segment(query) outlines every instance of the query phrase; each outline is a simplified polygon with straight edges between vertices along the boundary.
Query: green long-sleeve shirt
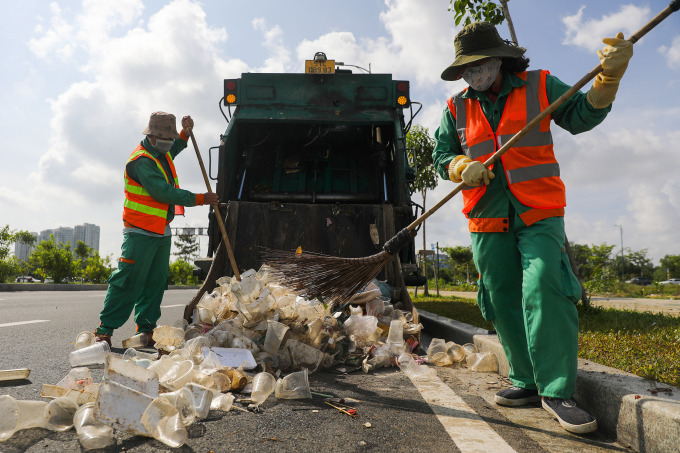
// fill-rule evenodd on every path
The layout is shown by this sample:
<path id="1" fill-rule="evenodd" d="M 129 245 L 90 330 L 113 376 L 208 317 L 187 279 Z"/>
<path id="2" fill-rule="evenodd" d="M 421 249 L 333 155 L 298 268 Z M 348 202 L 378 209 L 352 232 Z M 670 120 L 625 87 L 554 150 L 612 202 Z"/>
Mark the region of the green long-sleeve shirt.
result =
<path id="1" fill-rule="evenodd" d="M 500 158 L 494 165 L 495 178 L 489 184 L 484 195 L 467 216 L 474 218 L 505 218 L 509 217 L 510 205 L 519 215 L 532 209 L 522 204 L 510 191 Z M 601 109 L 594 109 L 587 100 L 585 93 L 578 91 L 551 114 L 553 122 L 570 133 L 576 134 L 590 130 L 602 122 L 610 110 L 611 106 Z M 447 105 L 444 109 L 439 127 L 435 132 L 435 147 L 433 151 L 433 164 L 442 178 L 449 180 L 447 166 L 455 156 L 463 153 L 457 130 L 455 120 Z M 503 71 L 502 87 L 496 101 L 492 102 L 485 93 L 469 88 L 463 97 L 477 99 L 480 103 L 483 112 L 494 132 L 496 131 L 509 94 L 512 89 L 523 86 L 527 83 L 515 74 Z M 546 90 L 549 103 L 552 103 L 572 87 L 551 75 L 546 76 Z"/>
<path id="2" fill-rule="evenodd" d="M 167 218 L 168 222 L 174 219 L 175 205 L 188 206 L 194 206 L 198 203 L 196 194 L 186 190 L 174 187 L 172 179 L 172 173 L 168 163 L 163 154 L 152 146 L 147 137 L 146 138 L 140 143 L 151 155 L 160 161 L 166 173 L 171 179 L 169 183 L 158 168 L 155 162 L 147 158 L 139 158 L 127 164 L 126 170 L 129 177 L 143 186 L 146 191 L 156 200 L 160 202 L 169 204 Z M 187 142 L 182 139 L 176 139 L 168 152 L 173 159 L 183 150 L 187 147 Z"/>

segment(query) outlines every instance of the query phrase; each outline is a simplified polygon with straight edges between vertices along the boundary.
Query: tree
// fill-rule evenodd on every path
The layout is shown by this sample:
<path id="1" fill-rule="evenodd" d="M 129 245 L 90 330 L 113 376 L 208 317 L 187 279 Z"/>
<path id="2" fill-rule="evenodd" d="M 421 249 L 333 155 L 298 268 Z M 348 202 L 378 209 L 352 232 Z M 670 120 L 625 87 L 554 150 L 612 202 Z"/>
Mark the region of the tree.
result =
<path id="1" fill-rule="evenodd" d="M 78 273 L 80 266 L 80 261 L 74 259 L 74 256 L 70 249 L 70 242 L 64 244 L 55 242 L 54 235 L 50 235 L 50 240 L 40 242 L 30 257 L 31 264 L 35 266 L 37 274 L 44 279 L 51 277 L 55 283 L 62 283 L 65 279 L 75 277 Z"/>
<path id="2" fill-rule="evenodd" d="M 195 235 L 176 235 L 174 245 L 177 247 L 178 251 L 173 253 L 173 255 L 177 256 L 180 261 L 190 262 L 199 256 L 198 255 L 200 245 L 198 242 L 198 237 Z"/>
<path id="3" fill-rule="evenodd" d="M 178 260 L 170 264 L 169 273 L 169 284 L 180 285 L 186 284 L 191 285 L 195 285 L 198 283 L 198 279 L 193 273 L 194 266 L 190 263 L 186 261 L 178 259 Z"/>
<path id="4" fill-rule="evenodd" d="M 432 154 L 435 144 L 434 140 L 429 134 L 429 130 L 419 125 L 415 125 L 408 133 L 406 139 L 406 145 L 411 166 L 415 168 L 416 176 L 413 186 L 414 190 L 421 193 L 423 200 L 423 212 L 426 208 L 426 199 L 427 191 L 435 189 L 438 183 L 438 176 L 432 162 Z M 427 250 L 427 246 L 425 229 L 425 222 L 422 222 L 423 250 Z M 429 295 L 427 281 L 427 266 L 423 265 L 425 269 L 424 274 L 426 281 L 424 288 L 424 295 Z M 425 255 L 423 261 L 426 262 Z"/>
<path id="5" fill-rule="evenodd" d="M 653 276 L 654 280 L 661 281 L 667 280 L 669 278 L 676 278 L 680 277 L 680 255 L 666 255 L 660 260 L 660 264 Z"/>
<path id="6" fill-rule="evenodd" d="M 465 281 L 470 284 L 469 277 L 470 270 L 476 275 L 476 270 L 473 259 L 473 255 L 471 247 L 455 246 L 457 247 L 443 247 L 442 249 L 450 258 L 453 264 L 454 274 L 454 283 L 457 278 L 455 274 L 465 275 Z"/>
<path id="7" fill-rule="evenodd" d="M 83 241 L 79 240 L 76 242 L 76 246 L 73 251 L 74 255 L 79 259 L 81 264 L 81 268 L 84 269 L 87 265 L 87 260 L 92 255 L 93 249 L 88 246 Z"/>
<path id="8" fill-rule="evenodd" d="M 31 246 L 36 242 L 36 236 L 27 231 L 17 231 L 11 230 L 9 225 L 5 225 L 0 231 L 0 282 L 4 282 L 11 277 L 13 277 L 21 272 L 21 263 L 15 256 L 11 256 L 11 246 L 16 242 L 25 243 Z"/>
<path id="9" fill-rule="evenodd" d="M 501 24 L 505 18 L 504 10 L 507 14 L 507 8 L 505 4 L 506 0 L 500 0 L 503 5 L 502 7 L 491 1 L 477 0 L 450 0 L 449 11 L 454 11 L 454 15 L 455 25 L 459 25 L 463 20 L 463 25 L 468 25 L 475 22 L 485 21 L 497 25 Z"/>
<path id="10" fill-rule="evenodd" d="M 107 256 L 106 258 L 102 258 L 96 250 L 93 255 L 87 259 L 87 263 L 85 268 L 82 272 L 83 277 L 93 283 L 102 283 L 106 281 L 110 275 L 113 269 L 110 267 L 111 255 Z"/>

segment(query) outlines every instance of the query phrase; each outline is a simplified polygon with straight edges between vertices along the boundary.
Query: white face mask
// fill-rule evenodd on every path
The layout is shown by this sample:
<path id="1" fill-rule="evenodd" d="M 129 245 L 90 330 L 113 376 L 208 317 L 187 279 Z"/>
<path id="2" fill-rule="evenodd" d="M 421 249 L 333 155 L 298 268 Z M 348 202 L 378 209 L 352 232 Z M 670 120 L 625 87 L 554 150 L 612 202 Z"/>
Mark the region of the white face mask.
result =
<path id="1" fill-rule="evenodd" d="M 481 65 L 467 68 L 463 73 L 462 77 L 468 84 L 472 88 L 478 91 L 486 91 L 492 86 L 495 81 L 502 63 L 501 58 L 491 58 Z"/>
<path id="2" fill-rule="evenodd" d="M 172 140 L 166 140 L 157 138 L 156 140 L 156 144 L 152 146 L 157 149 L 157 150 L 162 152 L 165 153 L 169 151 L 172 146 L 174 141 Z"/>

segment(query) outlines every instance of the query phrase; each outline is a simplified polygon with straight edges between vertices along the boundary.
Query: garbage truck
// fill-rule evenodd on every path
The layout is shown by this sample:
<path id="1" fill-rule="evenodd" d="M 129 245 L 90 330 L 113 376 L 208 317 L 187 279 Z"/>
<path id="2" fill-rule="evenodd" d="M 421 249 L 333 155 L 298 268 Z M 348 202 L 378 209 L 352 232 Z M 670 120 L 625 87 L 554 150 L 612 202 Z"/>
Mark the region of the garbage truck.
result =
<path id="1" fill-rule="evenodd" d="M 381 251 L 383 244 L 415 219 L 419 208 L 411 199 L 415 171 L 409 164 L 405 136 L 421 104 L 411 100 L 409 81 L 394 80 L 391 74 L 375 74 L 365 70 L 354 72 L 350 67 L 360 68 L 329 59 L 320 51 L 313 59 L 305 61 L 305 73 L 243 73 L 240 78 L 224 80 L 224 95 L 220 102 L 220 110 L 228 124 L 217 145 L 209 150 L 209 177 L 214 180 L 220 203 L 217 210 L 224 216 L 223 220 L 238 270 L 260 269 L 262 248 L 316 252 L 341 257 L 365 257 Z M 425 284 L 416 264 L 415 248 L 413 242 L 388 263 L 378 276 L 382 292 L 409 311 L 414 310 L 406 286 Z M 191 321 L 193 309 L 204 294 L 217 286 L 216 279 L 233 273 L 214 210 L 210 210 L 208 232 L 208 257 L 196 261 L 203 284 L 185 309 L 185 319 Z"/>

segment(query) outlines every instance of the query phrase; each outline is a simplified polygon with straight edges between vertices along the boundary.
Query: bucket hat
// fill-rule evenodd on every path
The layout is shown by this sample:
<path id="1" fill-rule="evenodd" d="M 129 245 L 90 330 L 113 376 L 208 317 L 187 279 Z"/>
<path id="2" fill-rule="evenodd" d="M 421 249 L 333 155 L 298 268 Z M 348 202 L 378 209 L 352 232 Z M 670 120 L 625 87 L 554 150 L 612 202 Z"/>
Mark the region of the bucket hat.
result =
<path id="1" fill-rule="evenodd" d="M 163 139 L 178 139 L 180 138 L 176 128 L 176 117 L 172 114 L 158 111 L 151 114 L 148 125 L 142 133 L 145 135 L 151 135 Z"/>
<path id="2" fill-rule="evenodd" d="M 501 38 L 496 28 L 493 24 L 486 22 L 478 22 L 466 26 L 454 37 L 455 61 L 442 72 L 441 77 L 444 80 L 453 81 L 461 78 L 463 66 L 485 58 L 494 57 L 504 58 L 502 57 L 519 58 L 526 52 L 526 49 L 509 43 Z"/>

